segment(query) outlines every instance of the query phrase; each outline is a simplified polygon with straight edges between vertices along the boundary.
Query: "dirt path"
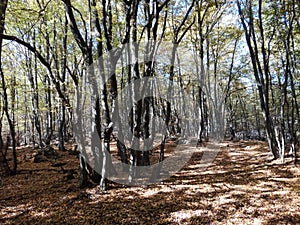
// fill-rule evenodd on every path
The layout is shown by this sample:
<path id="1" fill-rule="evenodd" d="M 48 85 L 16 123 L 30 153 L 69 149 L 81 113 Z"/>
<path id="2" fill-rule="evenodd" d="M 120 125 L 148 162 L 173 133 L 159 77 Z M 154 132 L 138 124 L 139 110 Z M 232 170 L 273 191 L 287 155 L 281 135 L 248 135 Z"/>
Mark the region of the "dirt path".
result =
<path id="1" fill-rule="evenodd" d="M 240 142 L 236 143 L 226 143 L 211 166 L 203 171 L 198 164 L 202 153 L 195 153 L 189 164 L 183 170 L 161 184 L 153 185 L 146 187 L 122 187 L 121 185 L 111 184 L 112 189 L 99 195 L 96 188 L 91 188 L 80 191 L 76 174 L 74 179 L 69 179 L 66 173 L 61 168 L 51 167 L 51 161 L 35 164 L 29 161 L 20 164 L 21 173 L 14 177 L 3 178 L 3 184 L 0 188 L 0 224 L 154 224 L 300 224 L 300 168 L 287 161 L 284 166 L 279 162 L 270 161 L 271 157 L 264 142 Z M 63 168 L 69 171 L 78 169 L 78 163 L 76 156 L 70 155 L 66 151 L 58 160 L 67 164 Z"/>

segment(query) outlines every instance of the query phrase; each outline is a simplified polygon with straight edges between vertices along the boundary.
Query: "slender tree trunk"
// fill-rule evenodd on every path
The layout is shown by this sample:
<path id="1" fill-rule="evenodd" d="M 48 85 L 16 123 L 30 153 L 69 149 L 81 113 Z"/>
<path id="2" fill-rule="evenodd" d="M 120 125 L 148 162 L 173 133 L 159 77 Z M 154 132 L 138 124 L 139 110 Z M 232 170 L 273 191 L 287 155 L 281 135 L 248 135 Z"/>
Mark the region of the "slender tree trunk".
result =
<path id="1" fill-rule="evenodd" d="M 14 176 L 15 175 L 17 171 L 17 161 L 16 144 L 16 140 L 15 125 L 10 115 L 9 108 L 9 101 L 8 99 L 7 88 L 4 73 L 2 67 L 2 47 L 3 39 L 4 38 L 0 37 L 0 71 L 1 83 L 3 99 L 4 103 L 3 107 L 9 126 L 11 139 L 12 141 L 12 147 L 13 163 L 13 167 L 11 172 Z M 5 18 L 5 14 L 8 2 L 7 0 L 1 0 L 0 3 L 0 34 L 3 35 L 4 33 Z"/>
<path id="2" fill-rule="evenodd" d="M 248 8 L 249 12 L 249 26 L 247 26 L 246 19 L 244 14 L 242 10 L 240 2 L 238 0 L 237 2 L 239 13 L 245 34 L 246 40 L 250 54 L 252 64 L 255 78 L 258 85 L 258 89 L 260 98 L 260 104 L 263 112 L 265 125 L 267 136 L 268 143 L 271 150 L 275 159 L 279 158 L 280 154 L 279 149 L 277 145 L 274 122 L 271 115 L 269 107 L 269 89 L 270 83 L 269 70 L 269 66 L 267 58 L 267 54 L 265 44 L 265 39 L 263 27 L 262 22 L 262 17 L 261 10 L 262 2 L 263 1 L 259 0 L 259 7 L 258 11 L 259 23 L 259 34 L 262 39 L 261 44 L 261 51 L 263 63 L 263 67 L 261 66 L 261 62 L 259 58 L 259 53 L 258 42 L 256 41 L 256 37 L 257 33 L 255 33 L 254 24 L 253 9 L 251 3 Z"/>
<path id="3" fill-rule="evenodd" d="M 44 146 L 42 139 L 42 135 L 40 119 L 39 110 L 39 101 L 38 86 L 37 81 L 38 83 L 37 76 L 38 78 L 37 65 L 37 59 L 35 55 L 34 57 L 34 61 L 32 61 L 32 58 L 29 54 L 27 62 L 28 71 L 27 74 L 30 84 L 32 92 L 32 107 L 33 119 L 34 127 L 36 128 L 37 134 L 38 144 L 40 148 L 43 148 Z M 34 48 L 35 46 L 35 30 L 33 36 Z"/>
<path id="4" fill-rule="evenodd" d="M 63 29 L 62 46 L 61 67 L 61 72 L 62 90 L 65 94 L 66 90 L 66 86 L 65 84 L 66 80 L 66 76 L 67 56 L 67 42 L 68 22 L 66 16 L 65 19 L 64 24 L 62 24 Z M 61 101 L 60 109 L 58 127 L 58 132 L 59 150 L 64 151 L 65 151 L 65 143 L 64 143 L 66 136 L 65 138 L 66 132 L 65 133 L 66 125 L 66 109 L 65 104 Z"/>
<path id="5" fill-rule="evenodd" d="M 48 146 L 49 146 L 53 135 L 53 125 L 52 127 L 53 121 L 52 104 L 52 100 L 51 85 L 50 81 L 48 77 L 45 77 L 45 82 L 44 82 L 47 88 L 46 90 L 45 97 L 45 104 L 47 105 L 46 120 L 46 132 L 44 140 L 45 145 Z"/>

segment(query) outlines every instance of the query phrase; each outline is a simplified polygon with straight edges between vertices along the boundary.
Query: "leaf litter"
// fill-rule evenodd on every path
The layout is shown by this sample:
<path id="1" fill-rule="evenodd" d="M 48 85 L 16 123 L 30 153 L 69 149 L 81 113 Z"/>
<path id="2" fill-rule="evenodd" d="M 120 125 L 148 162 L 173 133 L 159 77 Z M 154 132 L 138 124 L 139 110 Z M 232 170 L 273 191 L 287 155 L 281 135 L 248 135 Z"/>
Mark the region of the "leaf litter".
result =
<path id="1" fill-rule="evenodd" d="M 294 165 L 292 159 L 288 159 L 283 163 L 279 161 L 271 161 L 271 156 L 265 142 L 251 141 L 241 141 L 239 142 L 226 142 L 216 158 L 210 166 L 204 170 L 199 165 L 202 153 L 200 150 L 195 152 L 188 164 L 179 172 L 163 182 L 152 185 L 140 187 L 128 187 L 110 182 L 108 191 L 100 193 L 96 185 L 85 189 L 79 189 L 79 165 L 77 156 L 69 151 L 59 152 L 59 157 L 54 160 L 46 160 L 35 164 L 29 157 L 33 150 L 27 147 L 18 149 L 19 160 L 18 175 L 2 178 L 3 182 L 0 187 L 0 224 L 141 224 L 300 224 L 300 167 Z M 68 177 L 68 173 L 73 173 Z"/>

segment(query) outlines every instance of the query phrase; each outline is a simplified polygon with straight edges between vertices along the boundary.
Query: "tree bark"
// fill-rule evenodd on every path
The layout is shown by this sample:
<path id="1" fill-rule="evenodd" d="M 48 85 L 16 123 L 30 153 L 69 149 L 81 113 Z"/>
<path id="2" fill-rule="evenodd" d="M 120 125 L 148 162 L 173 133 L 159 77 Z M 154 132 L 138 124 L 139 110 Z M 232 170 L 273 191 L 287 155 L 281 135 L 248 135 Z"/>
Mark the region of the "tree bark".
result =
<path id="1" fill-rule="evenodd" d="M 262 22 L 262 1 L 260 0 L 259 1 L 258 18 L 259 16 L 259 34 L 262 39 L 261 44 L 261 51 L 263 63 L 263 67 L 259 58 L 260 51 L 259 53 L 258 43 L 256 40 L 257 33 L 255 33 L 253 11 L 251 3 L 248 8 L 249 12 L 249 28 L 247 25 L 245 16 L 242 10 L 241 5 L 239 0 L 237 0 L 237 4 L 240 17 L 241 21 L 244 31 L 247 44 L 250 54 L 254 75 L 256 80 L 260 98 L 260 104 L 263 112 L 265 125 L 269 146 L 275 159 L 279 158 L 280 154 L 279 149 L 276 142 L 276 136 L 275 131 L 274 122 L 270 113 L 269 104 L 269 87 L 270 83 L 269 72 L 269 66 L 267 56 L 268 53 L 266 52 L 264 32 Z"/>
<path id="2" fill-rule="evenodd" d="M 9 108 L 9 101 L 7 92 L 7 88 L 6 81 L 2 67 L 2 47 L 3 39 L 2 35 L 4 34 L 5 28 L 5 15 L 8 2 L 7 0 L 1 0 L 0 3 L 0 69 L 1 85 L 3 93 L 3 99 L 4 103 L 3 108 L 7 118 L 9 126 L 11 139 L 12 143 L 13 166 L 12 169 L 11 174 L 14 175 L 17 173 L 17 161 L 16 144 L 16 140 L 15 125 L 10 115 Z"/>

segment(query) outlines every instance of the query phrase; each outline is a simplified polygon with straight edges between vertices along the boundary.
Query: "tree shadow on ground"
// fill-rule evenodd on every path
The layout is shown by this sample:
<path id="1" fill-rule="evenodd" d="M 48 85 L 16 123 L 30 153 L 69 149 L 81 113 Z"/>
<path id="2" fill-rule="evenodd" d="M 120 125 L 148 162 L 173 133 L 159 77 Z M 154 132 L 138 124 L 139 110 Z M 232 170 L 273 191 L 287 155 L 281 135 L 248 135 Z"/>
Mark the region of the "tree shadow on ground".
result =
<path id="1" fill-rule="evenodd" d="M 253 142 L 225 143 L 215 160 L 205 169 L 201 168 L 201 151 L 195 152 L 188 164 L 180 171 L 162 183 L 141 187 L 125 187 L 119 184 L 110 183 L 111 190 L 99 193 L 97 187 L 79 190 L 77 179 L 66 180 L 63 174 L 57 171 L 49 171 L 41 169 L 49 168 L 49 163 L 39 164 L 40 171 L 35 171 L 31 174 L 22 173 L 15 177 L 5 178 L 5 183 L 0 189 L 0 224 L 7 224 L 254 224 L 299 224 L 300 216 L 300 186 L 299 181 L 300 169 L 289 162 L 282 164 L 278 161 L 270 161 L 271 156 L 267 149 L 266 142 Z M 67 162 L 68 169 L 77 169 L 77 159 L 66 155 L 59 160 Z M 33 165 L 24 164 L 22 169 L 27 170 Z"/>

